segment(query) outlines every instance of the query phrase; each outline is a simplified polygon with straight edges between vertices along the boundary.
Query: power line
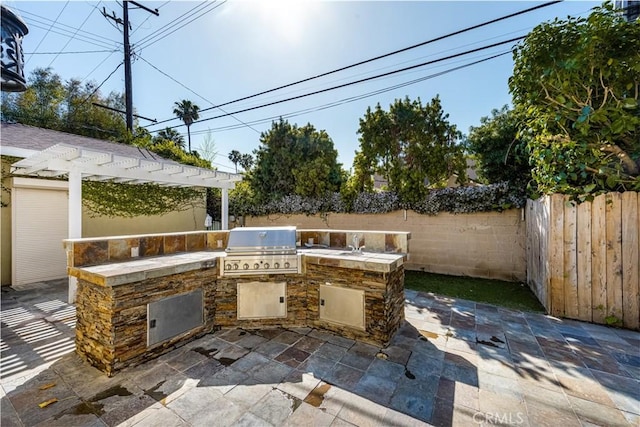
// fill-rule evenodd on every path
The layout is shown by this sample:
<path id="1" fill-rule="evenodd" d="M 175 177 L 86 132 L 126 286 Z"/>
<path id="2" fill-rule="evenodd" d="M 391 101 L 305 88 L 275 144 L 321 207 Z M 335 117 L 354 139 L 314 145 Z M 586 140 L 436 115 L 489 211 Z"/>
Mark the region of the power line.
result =
<path id="1" fill-rule="evenodd" d="M 80 104 L 81 105 L 87 102 L 100 88 L 124 63 L 124 61 L 123 61 L 101 82 Z"/>
<path id="2" fill-rule="evenodd" d="M 160 28 L 160 29 L 156 30 L 149 34 L 141 38 L 137 43 L 143 43 L 151 39 L 156 37 L 165 32 L 169 30 L 176 25 L 189 17 L 182 18 L 191 13 L 196 9 L 203 7 L 205 7 L 208 2 L 203 0 L 201 3 L 188 10 L 188 11 L 179 16 Z"/>
<path id="3" fill-rule="evenodd" d="M 115 53 L 119 51 L 120 50 L 117 50 L 112 52 L 106 57 L 95 67 L 80 81 L 82 82 L 84 81 L 92 74 L 105 62 Z"/>
<path id="4" fill-rule="evenodd" d="M 25 53 L 25 55 L 55 55 L 76 54 L 83 54 L 106 53 L 110 53 L 119 51 L 117 50 L 93 50 L 91 51 L 68 51 L 46 52 L 41 52 Z"/>
<path id="5" fill-rule="evenodd" d="M 202 99 L 212 105 L 216 105 L 215 104 L 202 96 L 174 78 L 157 67 L 152 64 L 141 56 L 137 54 L 137 58 L 142 59 L 146 63 L 157 71 L 173 81 L 189 91 Z M 253 130 L 260 135 L 261 132 L 256 129 L 252 127 L 248 124 L 234 116 L 233 114 L 229 114 L 231 117 L 243 125 Z M 228 113 L 223 109 L 218 107 L 223 113 Z"/>
<path id="6" fill-rule="evenodd" d="M 49 33 L 51 29 L 58 20 L 66 8 L 69 3 L 69 0 L 67 0 L 67 1 L 61 10 L 58 14 L 58 15 L 51 25 L 38 44 L 34 50 L 36 53 L 38 49 Z M 30 58 L 26 61 L 25 65 L 29 63 Z"/>
<path id="7" fill-rule="evenodd" d="M 342 88 L 399 73 L 420 67 L 444 61 L 465 55 L 477 52 L 521 40 L 527 36 L 518 37 L 484 46 L 433 60 L 384 73 L 372 76 L 354 81 L 307 93 L 300 95 L 287 98 L 236 111 L 231 114 L 237 114 L 258 109 L 318 94 Z M 229 114 L 224 114 L 204 119 L 198 120 L 192 123 L 198 123 L 224 117 L 231 115 Z M 175 125 L 168 128 L 176 128 L 184 125 Z M 164 123 L 161 121 L 156 124 Z"/>
<path id="8" fill-rule="evenodd" d="M 223 103 L 216 106 L 201 110 L 201 112 L 207 111 L 217 107 L 223 106 L 249 99 L 272 92 L 289 87 L 312 80 L 352 68 L 407 51 L 439 41 L 476 29 L 498 22 L 553 5 L 562 2 L 562 0 L 555 0 L 543 4 L 532 7 L 481 23 L 419 43 L 400 49 L 355 63 L 313 76 L 287 84 L 270 89 L 247 96 Z M 174 119 L 173 118 L 157 122 L 161 124 Z"/>
<path id="9" fill-rule="evenodd" d="M 445 70 L 405 82 L 372 91 L 366 93 L 345 98 L 318 106 L 283 114 L 277 115 L 248 122 L 253 125 L 267 123 L 279 118 L 289 118 L 324 110 L 377 95 L 431 79 L 462 69 L 470 67 L 481 63 L 486 62 L 511 53 L 509 50 L 504 52 Z M 216 132 L 238 129 L 242 127 L 238 125 L 227 125 L 205 131 L 196 131 L 191 134 L 196 135 L 209 131 Z"/>
<path id="10" fill-rule="evenodd" d="M 78 40 L 98 47 L 105 48 L 110 48 L 114 46 L 112 46 L 106 43 L 99 40 L 94 41 L 84 36 L 77 35 L 76 38 Z M 60 35 L 66 37 L 72 37 L 68 33 L 52 30 L 48 32 Z M 48 29 L 39 25 L 33 22 L 28 22 L 28 26 L 46 30 Z M 60 30 L 63 31 L 69 31 L 67 30 Z M 36 53 L 38 52 L 33 52 Z"/>
<path id="11" fill-rule="evenodd" d="M 215 4 L 215 1 L 212 3 L 213 7 L 197 16 L 191 20 L 185 23 L 179 27 L 161 37 L 154 40 L 149 40 L 141 46 L 136 46 L 141 49 L 148 47 L 162 40 L 192 22 L 213 11 L 227 2 L 225 0 L 218 4 Z"/>
<path id="12" fill-rule="evenodd" d="M 122 44 L 122 43 L 88 31 L 84 30 L 59 22 L 53 21 L 46 17 L 41 16 L 31 12 L 16 8 L 23 15 L 32 17 L 27 20 L 29 25 L 33 25 L 32 20 L 43 25 L 48 25 L 52 23 L 51 27 L 69 33 L 73 31 L 77 31 L 79 37 L 84 37 L 94 41 L 103 43 L 110 42 L 116 44 Z M 59 33 L 52 31 L 57 34 L 66 35 Z"/>
<path id="13" fill-rule="evenodd" d="M 74 33 L 67 41 L 61 50 L 64 51 L 64 50 L 74 38 L 78 32 L 84 25 L 91 16 L 93 14 L 94 10 L 92 9 L 80 26 Z M 59 54 L 52 58 L 52 59 L 47 67 L 51 67 L 51 66 L 55 60 L 59 57 Z"/>
<path id="14" fill-rule="evenodd" d="M 151 15 L 147 15 L 147 16 L 142 23 L 139 24 L 136 28 L 132 30 L 131 35 L 132 35 L 140 28 L 150 19 Z M 171 1 L 166 1 L 166 2 L 159 6 L 158 6 L 157 10 L 159 10 L 170 2 Z"/>

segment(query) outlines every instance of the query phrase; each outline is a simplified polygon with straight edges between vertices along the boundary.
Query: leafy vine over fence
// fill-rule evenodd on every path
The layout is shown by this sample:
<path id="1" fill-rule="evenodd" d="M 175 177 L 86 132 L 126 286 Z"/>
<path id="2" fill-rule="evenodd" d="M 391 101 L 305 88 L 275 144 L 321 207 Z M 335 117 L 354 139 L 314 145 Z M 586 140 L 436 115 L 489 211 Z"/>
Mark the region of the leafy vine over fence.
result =
<path id="1" fill-rule="evenodd" d="M 384 213 L 402 209 L 411 209 L 419 213 L 430 215 L 435 215 L 440 212 L 463 213 L 494 211 L 500 211 L 512 208 L 523 208 L 526 203 L 526 196 L 523 192 L 512 188 L 506 182 L 484 186 L 449 188 L 431 190 L 425 198 L 416 202 L 402 202 L 396 193 L 388 192 L 360 193 L 349 203 L 338 193 L 330 193 L 320 198 L 314 198 L 290 195 L 261 204 L 255 203 L 247 203 L 247 199 L 237 198 L 230 198 L 230 212 L 240 215 L 260 216 L 274 214 L 301 214 L 314 215 L 320 213 Z"/>

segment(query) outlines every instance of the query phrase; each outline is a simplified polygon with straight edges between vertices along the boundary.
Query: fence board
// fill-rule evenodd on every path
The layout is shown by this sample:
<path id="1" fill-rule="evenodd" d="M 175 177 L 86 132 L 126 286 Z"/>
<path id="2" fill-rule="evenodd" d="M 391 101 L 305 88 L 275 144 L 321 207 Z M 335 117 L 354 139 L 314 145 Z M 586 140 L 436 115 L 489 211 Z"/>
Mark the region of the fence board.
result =
<path id="1" fill-rule="evenodd" d="M 577 268 L 577 232 L 576 228 L 577 214 L 577 209 L 575 203 L 571 203 L 570 198 L 566 195 L 563 199 L 563 268 L 564 308 L 564 316 L 574 319 L 579 318 L 578 309 L 578 291 Z"/>
<path id="2" fill-rule="evenodd" d="M 595 197 L 592 203 L 592 237 L 591 241 L 592 245 L 592 255 L 591 264 L 592 270 L 591 274 L 592 278 L 592 320 L 597 323 L 603 323 L 606 316 L 607 309 L 606 286 L 606 265 L 607 257 L 606 248 L 605 195 L 600 195 Z"/>
<path id="3" fill-rule="evenodd" d="M 621 193 L 608 193 L 606 196 L 606 231 L 607 253 L 606 279 L 607 295 L 607 312 L 608 316 L 614 316 L 621 321 L 622 319 L 622 237 L 621 214 Z"/>
<path id="4" fill-rule="evenodd" d="M 622 249 L 622 295 L 623 325 L 628 328 L 637 329 L 640 325 L 640 308 L 639 304 L 640 286 L 640 273 L 639 269 L 640 259 L 639 241 L 640 227 L 640 198 L 637 193 L 629 192 L 622 193 L 622 236 L 623 240 Z"/>
<path id="5" fill-rule="evenodd" d="M 564 197 L 561 195 L 552 195 L 550 198 L 550 219 L 551 217 L 549 232 L 549 262 L 550 266 L 549 271 L 550 275 L 551 299 L 551 314 L 558 316 L 564 316 L 564 291 L 563 287 L 564 283 L 563 274 L 564 274 L 563 263 L 563 234 L 564 217 L 563 213 Z"/>
<path id="6" fill-rule="evenodd" d="M 586 321 L 592 321 L 592 267 L 591 258 L 592 254 L 591 237 L 591 232 L 592 204 L 587 202 L 577 206 L 577 276 L 578 298 L 578 319 Z"/>
<path id="7" fill-rule="evenodd" d="M 640 193 L 634 192 L 611 193 L 595 197 L 593 201 L 572 205 L 567 197 L 560 195 L 551 195 L 529 203 L 527 213 L 527 275 L 530 285 L 547 310 L 553 315 L 600 323 L 618 322 L 622 326 L 632 329 L 640 329 Z"/>

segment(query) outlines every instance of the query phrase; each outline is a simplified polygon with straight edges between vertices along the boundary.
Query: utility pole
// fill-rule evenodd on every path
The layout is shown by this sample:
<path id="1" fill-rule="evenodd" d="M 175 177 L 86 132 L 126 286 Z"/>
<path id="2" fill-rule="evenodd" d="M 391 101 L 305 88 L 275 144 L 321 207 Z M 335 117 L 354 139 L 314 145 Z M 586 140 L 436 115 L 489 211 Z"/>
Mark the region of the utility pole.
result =
<path id="1" fill-rule="evenodd" d="M 131 53 L 129 35 L 128 1 L 124 0 L 123 3 L 124 36 L 124 61 L 125 83 L 125 96 L 126 122 L 127 130 L 133 135 L 133 110 L 132 87 L 131 62 Z"/>
<path id="2" fill-rule="evenodd" d="M 129 132 L 133 133 L 133 106 L 132 85 L 131 62 L 131 47 L 129 39 L 129 31 L 130 27 L 128 13 L 128 3 L 131 3 L 144 10 L 159 17 L 159 13 L 157 9 L 150 9 L 142 5 L 135 1 L 130 0 L 128 1 L 123 1 L 123 19 L 116 18 L 114 12 L 113 16 L 109 16 L 103 7 L 103 16 L 113 20 L 117 23 L 123 25 L 124 29 L 124 57 L 125 79 L 125 94 L 126 116 L 126 125 Z"/>

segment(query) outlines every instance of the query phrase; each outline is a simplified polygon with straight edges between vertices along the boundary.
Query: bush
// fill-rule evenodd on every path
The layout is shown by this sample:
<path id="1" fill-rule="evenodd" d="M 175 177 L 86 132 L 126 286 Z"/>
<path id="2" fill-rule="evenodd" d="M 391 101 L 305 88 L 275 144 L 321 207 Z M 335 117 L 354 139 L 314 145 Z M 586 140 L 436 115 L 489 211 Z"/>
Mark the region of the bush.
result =
<path id="1" fill-rule="evenodd" d="M 263 204 L 259 204 L 242 198 L 230 197 L 230 212 L 235 212 L 240 215 L 263 216 L 273 214 L 302 214 L 311 215 L 327 213 L 357 213 L 362 214 L 385 213 L 401 209 L 411 209 L 421 214 L 435 215 L 440 212 L 461 213 L 467 213 L 487 211 L 501 211 L 507 209 L 524 207 L 526 200 L 526 196 L 522 190 L 514 189 L 506 183 L 500 183 L 485 186 L 448 188 L 431 190 L 424 199 L 413 203 L 402 203 L 398 195 L 392 192 L 363 192 L 356 195 L 349 210 L 347 204 L 339 193 L 328 193 L 320 198 L 303 197 L 298 195 L 289 195 Z"/>

